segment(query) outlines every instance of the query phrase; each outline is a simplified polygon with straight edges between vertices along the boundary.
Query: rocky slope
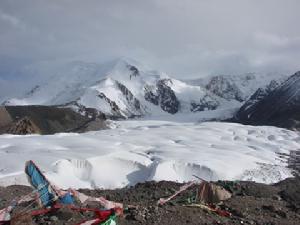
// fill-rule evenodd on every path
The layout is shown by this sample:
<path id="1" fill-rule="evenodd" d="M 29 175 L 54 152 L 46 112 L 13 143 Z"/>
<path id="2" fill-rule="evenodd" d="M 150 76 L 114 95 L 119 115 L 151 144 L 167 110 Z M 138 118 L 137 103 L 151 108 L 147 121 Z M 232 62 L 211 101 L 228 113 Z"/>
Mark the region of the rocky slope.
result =
<path id="1" fill-rule="evenodd" d="M 250 98 L 240 109 L 236 115 L 235 118 L 236 121 L 246 124 L 259 125 L 272 125 L 292 129 L 300 129 L 300 72 L 297 72 L 284 82 L 280 85 L 275 82 L 271 82 L 266 89 L 258 89 Z"/>
<path id="2" fill-rule="evenodd" d="M 126 206 L 130 205 L 129 209 L 125 210 L 124 216 L 117 219 L 117 224 L 121 225 L 150 224 L 182 225 L 187 224 L 195 225 L 202 224 L 212 225 L 219 224 L 229 225 L 236 224 L 245 224 L 264 225 L 268 224 L 277 225 L 292 225 L 300 223 L 300 194 L 299 192 L 300 178 L 290 178 L 274 185 L 267 185 L 251 182 L 231 182 L 219 181 L 218 184 L 223 186 L 233 194 L 231 198 L 218 205 L 221 209 L 226 210 L 233 215 L 229 217 L 223 217 L 199 207 L 189 207 L 191 199 L 196 195 L 198 186 L 193 186 L 179 195 L 173 200 L 163 206 L 158 206 L 157 202 L 159 198 L 172 195 L 182 184 L 164 181 L 158 183 L 152 182 L 140 183 L 133 187 L 114 190 L 79 190 L 91 196 L 104 196 L 110 200 L 122 202 Z M 58 211 L 40 216 L 30 217 L 26 216 L 26 224 L 53 224 L 57 225 L 68 224 L 72 225 L 91 217 L 92 215 L 88 213 L 78 213 L 65 208 Z M 6 188 L 0 187 L 0 208 L 4 207 L 17 197 L 22 196 L 32 191 L 29 187 L 23 186 L 11 186 Z M 30 211 L 35 204 L 28 207 L 25 203 L 15 210 L 13 217 L 18 215 L 18 212 L 23 211 L 27 206 L 26 211 Z M 87 207 L 97 207 L 97 205 L 91 204 Z M 19 218 L 18 224 L 24 224 Z"/>
<path id="3" fill-rule="evenodd" d="M 99 112 L 91 110 L 89 114 L 84 116 L 68 108 L 63 108 L 51 106 L 2 106 L 0 109 L 0 134 L 6 133 L 13 134 L 52 134 L 60 132 L 81 132 L 85 131 L 103 129 L 107 128 L 105 121 L 105 116 L 97 113 Z"/>

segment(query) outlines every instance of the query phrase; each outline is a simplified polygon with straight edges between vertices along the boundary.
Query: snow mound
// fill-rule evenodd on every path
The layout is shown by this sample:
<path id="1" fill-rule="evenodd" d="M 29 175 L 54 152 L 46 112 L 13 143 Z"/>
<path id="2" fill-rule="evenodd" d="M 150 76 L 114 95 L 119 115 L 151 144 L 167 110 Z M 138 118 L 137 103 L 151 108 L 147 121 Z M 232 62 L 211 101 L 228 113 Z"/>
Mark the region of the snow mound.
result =
<path id="1" fill-rule="evenodd" d="M 151 177 L 147 180 L 153 180 L 158 181 L 165 180 L 169 181 L 186 182 L 195 179 L 194 175 L 195 175 L 202 178 L 206 180 L 217 180 L 218 178 L 217 174 L 209 168 L 205 166 L 202 166 L 198 164 L 190 163 L 185 163 L 173 161 L 165 161 L 167 162 L 158 163 L 152 172 Z"/>

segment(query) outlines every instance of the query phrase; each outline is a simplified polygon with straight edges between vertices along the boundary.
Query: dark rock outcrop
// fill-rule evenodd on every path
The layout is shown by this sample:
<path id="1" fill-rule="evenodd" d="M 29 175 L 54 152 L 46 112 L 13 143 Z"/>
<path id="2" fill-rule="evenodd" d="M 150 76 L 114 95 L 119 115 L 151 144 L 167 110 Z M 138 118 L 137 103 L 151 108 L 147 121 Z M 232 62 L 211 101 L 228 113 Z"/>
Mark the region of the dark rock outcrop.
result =
<path id="1" fill-rule="evenodd" d="M 169 113 L 174 114 L 178 112 L 180 105 L 180 103 L 176 96 L 174 92 L 166 83 L 170 81 L 165 79 L 163 80 L 159 80 L 157 84 L 157 92 L 160 99 L 160 105 L 163 110 Z"/>
<path id="2" fill-rule="evenodd" d="M 105 94 L 101 92 L 98 96 L 100 98 L 105 100 L 110 106 L 112 111 L 116 117 L 122 117 L 122 115 L 121 115 L 119 106 L 116 104 L 117 103 L 111 100 L 107 97 L 106 96 Z"/>
<path id="3" fill-rule="evenodd" d="M 153 93 L 152 91 L 146 90 L 145 92 L 145 96 L 144 96 L 146 101 L 148 101 L 154 104 L 154 105 L 158 105 L 159 103 L 159 96 Z"/>
<path id="4" fill-rule="evenodd" d="M 174 92 L 168 85 L 169 82 L 173 82 L 169 79 L 162 79 L 157 82 L 155 92 L 151 90 L 145 89 L 145 100 L 146 100 L 156 105 L 160 105 L 161 109 L 171 114 L 174 114 L 178 112 L 180 107 L 180 103 L 176 96 Z"/>
<path id="5" fill-rule="evenodd" d="M 141 106 L 140 101 L 136 98 L 134 96 L 130 90 L 124 85 L 116 81 L 116 83 L 118 87 L 123 94 L 126 98 L 127 101 L 130 105 L 135 111 L 139 112 L 139 115 L 143 114 L 141 112 Z"/>
<path id="6" fill-rule="evenodd" d="M 127 65 L 127 67 L 132 73 L 130 74 L 130 78 L 131 80 L 134 76 L 135 77 L 139 76 L 140 73 L 137 67 L 131 65 Z"/>

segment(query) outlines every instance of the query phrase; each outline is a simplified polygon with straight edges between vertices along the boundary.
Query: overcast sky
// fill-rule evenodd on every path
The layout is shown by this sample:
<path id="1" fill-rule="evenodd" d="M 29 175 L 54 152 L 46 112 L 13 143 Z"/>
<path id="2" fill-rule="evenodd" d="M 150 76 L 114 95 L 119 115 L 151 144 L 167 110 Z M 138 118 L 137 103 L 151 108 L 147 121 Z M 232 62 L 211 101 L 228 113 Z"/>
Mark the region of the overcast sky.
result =
<path id="1" fill-rule="evenodd" d="M 295 71 L 300 69 L 300 31 L 299 27 L 300 15 L 300 0 L 295 0 L 0 0 L 0 82 L 2 86 L 7 78 L 12 78 L 20 68 L 32 64 L 37 64 L 44 61 L 54 62 L 73 60 L 82 60 L 96 62 L 100 62 L 115 58 L 124 56 L 133 58 L 156 69 L 164 71 L 172 75 L 183 79 L 218 73 L 237 73 L 257 71 L 269 71 L 286 70 Z"/>

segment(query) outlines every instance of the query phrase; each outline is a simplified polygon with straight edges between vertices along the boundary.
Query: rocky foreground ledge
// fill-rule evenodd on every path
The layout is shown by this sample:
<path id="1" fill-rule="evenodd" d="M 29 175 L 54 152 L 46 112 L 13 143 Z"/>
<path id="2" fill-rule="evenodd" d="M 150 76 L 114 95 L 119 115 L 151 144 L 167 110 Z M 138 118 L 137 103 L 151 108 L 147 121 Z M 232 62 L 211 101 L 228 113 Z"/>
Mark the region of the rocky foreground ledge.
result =
<path id="1" fill-rule="evenodd" d="M 290 178 L 273 185 L 268 185 L 251 182 L 231 182 L 219 181 L 218 184 L 224 187 L 233 193 L 231 198 L 219 204 L 220 208 L 231 213 L 231 217 L 223 217 L 207 210 L 195 206 L 191 207 L 191 202 L 193 197 L 197 191 L 197 186 L 193 186 L 179 195 L 171 201 L 162 206 L 157 206 L 157 200 L 162 197 L 166 197 L 172 195 L 182 184 L 164 181 L 160 182 L 151 182 L 141 183 L 132 187 L 114 190 L 79 190 L 82 192 L 91 196 L 103 196 L 110 200 L 121 202 L 132 207 L 125 211 L 124 216 L 118 218 L 117 224 L 121 225 L 150 224 L 178 225 L 189 224 L 244 224 L 277 225 L 300 224 L 300 177 L 295 178 Z M 56 212 L 32 218 L 32 221 L 19 224 L 75 224 L 85 219 L 89 215 L 84 215 L 70 210 L 66 208 Z M 7 187 L 0 187 L 0 208 L 7 206 L 14 197 L 22 196 L 32 191 L 31 187 L 14 185 Z M 29 206 L 25 205 L 19 207 L 16 211 L 28 210 L 35 205 Z M 93 205 L 88 206 L 93 208 Z"/>

